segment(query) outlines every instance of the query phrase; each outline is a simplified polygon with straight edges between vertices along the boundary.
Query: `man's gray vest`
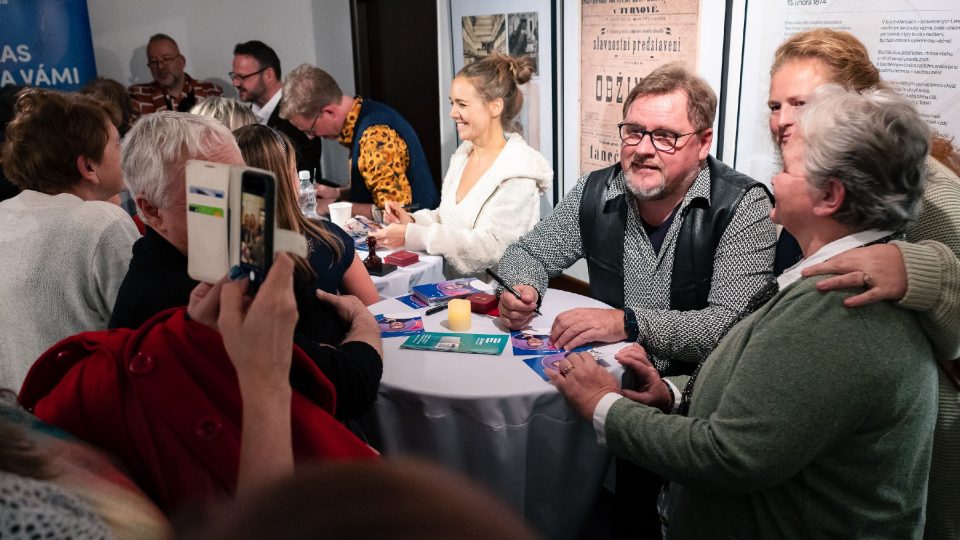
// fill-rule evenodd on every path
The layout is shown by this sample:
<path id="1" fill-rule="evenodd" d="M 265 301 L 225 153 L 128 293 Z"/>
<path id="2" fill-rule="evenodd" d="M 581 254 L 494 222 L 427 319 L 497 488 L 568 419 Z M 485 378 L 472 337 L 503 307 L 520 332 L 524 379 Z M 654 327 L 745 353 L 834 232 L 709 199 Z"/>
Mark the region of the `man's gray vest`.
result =
<path id="1" fill-rule="evenodd" d="M 681 227 L 676 240 L 670 292 L 670 309 L 684 311 L 707 308 L 713 273 L 715 251 L 724 232 L 746 192 L 756 186 L 766 186 L 708 156 L 707 160 L 710 173 L 710 202 L 701 197 L 695 198 L 675 219 L 681 220 Z M 618 164 L 590 173 L 586 181 L 581 199 L 579 218 L 584 257 L 588 264 L 590 296 L 616 308 L 622 308 L 624 304 L 624 279 L 623 266 L 624 234 L 629 191 L 607 201 L 606 196 L 611 183 L 621 170 L 622 165 Z M 690 364 L 691 371 L 696 364 Z"/>

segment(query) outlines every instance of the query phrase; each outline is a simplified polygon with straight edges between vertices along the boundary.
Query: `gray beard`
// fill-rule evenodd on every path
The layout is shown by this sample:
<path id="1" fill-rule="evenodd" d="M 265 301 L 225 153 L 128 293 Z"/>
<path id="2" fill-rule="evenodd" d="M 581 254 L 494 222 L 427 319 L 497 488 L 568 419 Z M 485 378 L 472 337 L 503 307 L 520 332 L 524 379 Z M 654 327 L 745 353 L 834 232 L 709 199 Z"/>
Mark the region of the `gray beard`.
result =
<path id="1" fill-rule="evenodd" d="M 661 175 L 661 181 L 657 186 L 647 189 L 635 186 L 627 177 L 626 181 L 627 188 L 638 200 L 659 200 L 665 198 L 665 182 Z"/>

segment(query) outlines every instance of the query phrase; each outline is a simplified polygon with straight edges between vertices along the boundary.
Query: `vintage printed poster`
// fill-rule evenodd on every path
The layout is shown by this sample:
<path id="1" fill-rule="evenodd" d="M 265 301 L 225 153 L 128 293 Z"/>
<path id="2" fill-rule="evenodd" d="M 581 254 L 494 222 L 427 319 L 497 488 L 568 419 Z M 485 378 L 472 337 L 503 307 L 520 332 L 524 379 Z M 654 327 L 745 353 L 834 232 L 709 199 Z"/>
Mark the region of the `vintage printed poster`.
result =
<path id="1" fill-rule="evenodd" d="M 580 124 L 580 174 L 605 167 L 619 160 L 620 141 L 616 126 L 622 119 L 623 101 L 638 80 L 660 65 L 672 62 L 683 62 L 692 70 L 697 70 L 699 38 L 700 0 L 581 0 L 581 36 L 580 79 L 581 83 Z"/>

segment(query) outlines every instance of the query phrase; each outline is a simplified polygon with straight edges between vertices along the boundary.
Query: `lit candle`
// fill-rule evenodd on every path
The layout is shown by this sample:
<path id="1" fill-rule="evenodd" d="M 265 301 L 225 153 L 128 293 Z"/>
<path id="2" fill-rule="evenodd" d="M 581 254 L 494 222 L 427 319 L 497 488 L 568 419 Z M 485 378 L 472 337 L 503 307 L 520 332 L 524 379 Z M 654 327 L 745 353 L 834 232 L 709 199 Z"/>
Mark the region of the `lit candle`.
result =
<path id="1" fill-rule="evenodd" d="M 448 324 L 451 331 L 456 332 L 465 332 L 470 330 L 471 326 L 471 302 L 465 299 L 454 299 L 449 301 L 448 306 Z"/>

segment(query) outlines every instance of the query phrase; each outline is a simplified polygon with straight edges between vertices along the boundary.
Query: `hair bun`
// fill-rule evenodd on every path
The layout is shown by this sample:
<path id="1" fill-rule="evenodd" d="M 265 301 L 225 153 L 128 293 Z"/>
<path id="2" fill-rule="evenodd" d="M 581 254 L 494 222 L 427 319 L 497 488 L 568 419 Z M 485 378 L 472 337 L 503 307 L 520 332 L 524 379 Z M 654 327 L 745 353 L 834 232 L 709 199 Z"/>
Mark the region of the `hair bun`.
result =
<path id="1" fill-rule="evenodd" d="M 532 59 L 526 55 L 521 57 L 507 57 L 510 72 L 514 81 L 517 85 L 521 85 L 529 81 L 534 72 L 534 64 Z"/>

